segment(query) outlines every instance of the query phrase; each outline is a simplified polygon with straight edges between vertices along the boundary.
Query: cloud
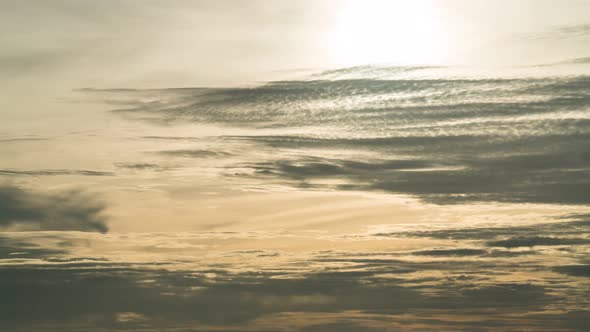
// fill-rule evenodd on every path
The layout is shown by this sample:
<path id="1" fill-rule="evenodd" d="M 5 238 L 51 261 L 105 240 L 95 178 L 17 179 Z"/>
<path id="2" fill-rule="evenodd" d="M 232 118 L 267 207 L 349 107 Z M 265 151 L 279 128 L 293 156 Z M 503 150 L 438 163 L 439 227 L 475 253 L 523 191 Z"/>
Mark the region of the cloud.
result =
<path id="1" fill-rule="evenodd" d="M 435 248 L 410 251 L 404 248 L 379 252 L 357 249 L 346 251 L 294 252 L 270 258 L 259 255 L 269 250 L 254 248 L 260 239 L 236 233 L 226 241 L 215 245 L 217 254 L 212 258 L 180 247 L 167 253 L 150 254 L 138 249 L 156 241 L 175 243 L 184 238 L 199 239 L 205 243 L 225 233 L 191 233 L 103 235 L 73 232 L 45 233 L 10 233 L 0 238 L 0 255 L 7 248 L 0 262 L 0 329 L 14 330 L 57 331 L 80 329 L 91 331 L 172 330 L 190 330 L 257 331 L 272 330 L 299 331 L 338 328 L 346 321 L 352 330 L 454 331 L 469 330 L 513 331 L 518 330 L 555 331 L 578 325 L 588 314 L 579 312 L 585 298 L 585 286 L 571 281 L 574 276 L 585 276 L 582 268 L 559 265 L 583 252 L 553 251 L 550 256 L 520 257 L 520 252 L 487 248 L 485 242 L 454 240 L 447 246 L 438 240 Z M 562 222 L 563 233 L 573 232 L 587 221 L 583 215 L 571 222 Z M 248 237 L 248 249 L 236 251 L 234 239 L 242 239 Z M 575 324 L 548 313 L 555 307 L 561 308 L 559 317 L 576 317 Z M 539 228 L 541 234 L 559 229 L 559 223 Z M 40 250 L 21 257 L 10 255 L 30 248 Z M 74 239 L 64 248 L 57 246 L 70 238 Z M 15 259 L 26 259 L 25 263 L 13 264 Z M 92 243 L 75 243 L 86 238 Z M 561 274 L 546 274 L 549 269 Z M 423 248 L 421 239 L 415 248 Z M 110 245 L 93 245 L 92 241 Z"/>
<path id="2" fill-rule="evenodd" d="M 44 248 L 36 244 L 29 242 L 5 236 L 0 236 L 0 259 L 36 258 L 60 255 L 66 253 L 66 250 Z"/>
<path id="3" fill-rule="evenodd" d="M 91 90 L 90 92 L 104 96 L 107 100 L 114 95 L 126 101 L 128 107 L 115 111 L 122 114 L 159 117 L 163 120 L 230 124 L 242 127 L 277 127 L 284 128 L 307 125 L 353 126 L 357 131 L 366 132 L 371 125 L 372 130 L 404 126 L 412 131 L 429 126 L 446 127 L 453 126 L 448 120 L 496 120 L 514 122 L 519 117 L 554 113 L 557 108 L 564 110 L 582 106 L 587 99 L 588 77 L 580 76 L 575 78 L 477 79 L 399 79 L 395 80 L 379 79 L 357 79 L 290 81 L 275 82 L 251 88 L 210 88 L 145 90 Z M 143 101 L 149 96 L 149 102 Z"/>
<path id="4" fill-rule="evenodd" d="M 160 170 L 161 168 L 158 164 L 148 163 L 134 163 L 122 162 L 118 162 L 114 164 L 117 167 L 126 169 L 141 170 Z"/>
<path id="5" fill-rule="evenodd" d="M 112 172 L 99 171 L 89 170 L 75 170 L 61 169 L 39 170 L 20 170 L 4 169 L 0 169 L 0 175 L 9 176 L 56 176 L 67 175 L 90 176 L 112 176 L 116 175 Z"/>
<path id="6" fill-rule="evenodd" d="M 0 139 L 0 143 L 9 143 L 28 142 L 32 142 L 45 141 L 50 140 L 50 138 L 34 137 L 13 137 L 15 138 L 10 138 Z"/>
<path id="7" fill-rule="evenodd" d="M 570 265 L 566 266 L 559 266 L 554 268 L 554 270 L 560 273 L 567 274 L 572 276 L 585 277 L 590 277 L 590 265 Z"/>
<path id="8" fill-rule="evenodd" d="M 314 187 L 315 182 L 320 189 L 326 187 L 330 189 L 380 191 L 416 196 L 430 202 L 441 204 L 463 203 L 475 201 L 524 202 L 573 204 L 589 204 L 590 199 L 582 193 L 590 189 L 590 181 L 583 180 L 590 171 L 590 158 L 583 152 L 585 148 L 580 145 L 576 147 L 561 147 L 561 152 L 550 152 L 550 146 L 544 154 L 530 153 L 493 157 L 487 157 L 479 155 L 451 155 L 430 155 L 425 150 L 419 159 L 393 160 L 381 159 L 360 161 L 351 159 L 332 159 L 317 157 L 304 157 L 294 159 L 238 165 L 239 169 L 250 168 L 254 175 L 290 180 L 299 186 L 304 185 Z M 339 179 L 346 183 L 339 185 L 322 185 L 323 179 Z"/>
<path id="9" fill-rule="evenodd" d="M 561 246 L 568 245 L 566 246 L 577 245 L 590 244 L 590 239 L 582 238 L 566 238 L 546 237 L 534 236 L 532 237 L 518 237 L 501 240 L 492 241 L 486 242 L 490 246 L 497 247 L 512 248 L 523 247 L 546 246 Z"/>
<path id="10" fill-rule="evenodd" d="M 489 253 L 485 250 L 479 249 L 464 248 L 466 249 L 440 249 L 426 250 L 416 251 L 412 252 L 413 255 L 426 256 L 480 256 Z"/>
<path id="11" fill-rule="evenodd" d="M 542 66 L 551 66 L 569 64 L 589 64 L 590 62 L 590 57 L 582 57 L 578 58 L 568 59 L 567 60 L 541 65 Z"/>
<path id="12" fill-rule="evenodd" d="M 215 326 L 236 329 L 243 327 L 256 329 L 257 324 L 271 323 L 274 315 L 291 313 L 320 314 L 330 314 L 323 324 L 333 324 L 355 312 L 381 318 L 406 315 L 408 310 L 434 313 L 448 310 L 467 309 L 476 317 L 495 308 L 495 319 L 514 313 L 525 314 L 531 310 L 540 310 L 546 303 L 559 299 L 548 294 L 544 287 L 526 284 L 501 283 L 493 285 L 472 285 L 442 284 L 434 294 L 419 287 L 397 285 L 395 281 L 352 279 L 344 273 L 310 275 L 295 279 L 276 279 L 264 274 L 227 274 L 217 271 L 226 278 L 213 282 L 186 272 L 132 268 L 123 266 L 104 269 L 84 263 L 48 269 L 41 267 L 1 267 L 0 286 L 3 296 L 0 302 L 0 327 L 22 328 L 52 322 L 63 329 L 73 324 L 114 329 L 122 327 L 137 328 L 146 325 L 156 328 Z M 139 318 L 121 322 L 121 316 Z M 480 322 L 478 326 L 489 327 L 488 322 Z M 310 330 L 318 323 L 310 322 Z"/>
<path id="13" fill-rule="evenodd" d="M 24 230 L 57 230 L 61 231 L 68 230 L 92 232 L 107 232 L 106 218 L 103 214 L 106 206 L 90 195 L 79 191 L 73 191 L 51 194 L 30 191 L 13 186 L 3 185 L 0 189 L 0 227 L 11 229 Z"/>
<path id="14" fill-rule="evenodd" d="M 249 88 L 215 88 L 132 90 L 93 90 L 89 92 L 109 98 L 126 101 L 115 112 L 132 118 L 157 120 L 171 125 L 188 122 L 236 126 L 251 131 L 249 135 L 222 137 L 221 144 L 227 144 L 238 155 L 243 151 L 252 151 L 252 143 L 261 146 L 258 159 L 230 165 L 224 175 L 248 177 L 250 181 L 286 184 L 303 189 L 372 191 L 409 195 L 437 204 L 459 204 L 475 202 L 540 203 L 583 205 L 590 204 L 590 198 L 585 194 L 590 188 L 590 160 L 590 122 L 586 107 L 590 101 L 590 80 L 587 76 L 501 79 L 495 78 L 470 79 L 445 77 L 412 79 L 408 78 L 350 78 L 334 77 L 330 78 L 274 82 Z M 159 152 L 164 155 L 197 158 L 213 158 L 227 155 L 226 146 L 207 150 L 175 150 Z M 261 129 L 272 129 L 275 135 L 263 135 Z M 351 68 L 345 73 L 359 71 L 361 75 L 365 69 Z M 167 139 L 187 139 L 172 136 Z"/>
<path id="15" fill-rule="evenodd" d="M 499 242 L 499 244 L 537 243 L 565 243 L 569 241 L 573 244 L 585 245 L 586 237 L 590 235 L 590 216 L 586 214 L 575 214 L 564 217 L 565 221 L 523 225 L 513 225 L 490 227 L 477 227 L 455 228 L 419 231 L 407 231 L 388 233 L 378 233 L 374 236 L 391 237 L 405 237 L 428 238 L 450 240 L 484 240 L 488 243 L 492 243 L 496 240 L 508 242 Z"/>
<path id="16" fill-rule="evenodd" d="M 179 157 L 190 158 L 199 158 L 218 157 L 222 157 L 232 155 L 226 152 L 207 150 L 197 150 L 184 149 L 180 150 L 169 150 L 159 151 L 155 153 L 165 156 Z"/>
<path id="17" fill-rule="evenodd" d="M 550 31 L 543 33 L 539 33 L 528 36 L 533 39 L 554 39 L 577 38 L 582 38 L 590 35 L 590 24 L 578 24 L 576 25 L 570 25 L 557 27 Z"/>

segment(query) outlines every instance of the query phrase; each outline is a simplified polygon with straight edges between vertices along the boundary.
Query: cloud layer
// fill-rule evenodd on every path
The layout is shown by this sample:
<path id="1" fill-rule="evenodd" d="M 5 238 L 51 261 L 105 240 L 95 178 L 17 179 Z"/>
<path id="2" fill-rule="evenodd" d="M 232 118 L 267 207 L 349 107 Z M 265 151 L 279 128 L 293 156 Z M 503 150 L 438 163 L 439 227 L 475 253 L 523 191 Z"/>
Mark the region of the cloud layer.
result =
<path id="1" fill-rule="evenodd" d="M 87 233 L 10 234 L 0 238 L 0 290 L 3 295 L 0 305 L 0 327 L 15 330 L 114 330 L 121 331 L 175 329 L 193 331 L 331 331 L 420 331 L 436 329 L 441 331 L 476 330 L 512 331 L 517 330 L 556 331 L 584 331 L 590 314 L 585 306 L 585 294 L 589 275 L 587 259 L 588 242 L 536 242 L 534 251 L 509 246 L 500 250 L 488 241 L 506 239 L 510 227 L 500 228 L 473 227 L 442 230 L 450 234 L 471 234 L 468 239 L 457 237 L 429 248 L 422 240 L 440 238 L 438 233 L 397 232 L 387 235 L 365 235 L 395 244 L 414 237 L 416 250 L 395 249 L 391 245 L 389 250 L 338 250 L 339 246 L 351 240 L 339 237 L 327 240 L 331 249 L 318 251 L 298 250 L 234 250 L 231 244 L 246 239 L 255 247 L 273 238 L 236 233 L 171 233 L 99 236 Z M 539 238 L 564 238 L 575 230 L 579 239 L 589 237 L 588 216 L 571 216 L 572 220 L 530 225 L 528 229 L 538 229 Z M 94 253 L 87 248 L 102 248 Z M 517 234 L 526 230 L 515 227 Z"/>
<path id="2" fill-rule="evenodd" d="M 432 203 L 449 204 L 477 202 L 540 203 L 584 205 L 590 203 L 588 196 L 590 163 L 589 145 L 590 139 L 590 79 L 585 74 L 545 76 L 536 71 L 487 73 L 469 72 L 459 68 L 433 67 L 380 67 L 368 66 L 342 69 L 317 74 L 306 80 L 276 82 L 249 88 L 138 90 L 88 90 L 107 99 L 117 97 L 122 108 L 114 112 L 133 118 L 171 125 L 185 123 L 237 127 L 248 134 L 219 136 L 217 150 L 197 148 L 200 141 L 193 141 L 195 149 L 187 142 L 184 149 L 159 152 L 164 156 L 236 160 L 232 166 L 224 162 L 225 175 L 238 176 L 263 183 L 277 183 L 306 189 L 372 191 L 411 195 Z M 255 149 L 259 149 L 255 159 L 247 156 Z M 237 154 L 226 154 L 229 148 Z"/>

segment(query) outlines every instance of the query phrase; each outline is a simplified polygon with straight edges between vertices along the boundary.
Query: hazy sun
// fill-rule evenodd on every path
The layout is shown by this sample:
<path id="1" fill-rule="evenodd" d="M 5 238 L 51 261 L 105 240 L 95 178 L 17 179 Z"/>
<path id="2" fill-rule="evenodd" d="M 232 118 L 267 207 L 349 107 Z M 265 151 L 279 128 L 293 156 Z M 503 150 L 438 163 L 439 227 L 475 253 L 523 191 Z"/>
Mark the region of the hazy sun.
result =
<path id="1" fill-rule="evenodd" d="M 333 33 L 331 42 L 334 62 L 338 65 L 349 65 L 375 63 L 387 63 L 405 65 L 434 63 L 442 59 L 444 55 L 444 34 L 438 22 L 435 0 L 346 0 L 341 7 Z"/>

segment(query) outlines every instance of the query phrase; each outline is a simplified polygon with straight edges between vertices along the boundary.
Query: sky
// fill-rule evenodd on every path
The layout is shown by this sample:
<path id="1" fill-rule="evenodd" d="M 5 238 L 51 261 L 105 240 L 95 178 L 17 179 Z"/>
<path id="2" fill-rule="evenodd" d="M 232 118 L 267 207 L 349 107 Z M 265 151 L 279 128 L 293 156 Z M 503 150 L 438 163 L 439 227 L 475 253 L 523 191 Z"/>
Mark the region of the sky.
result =
<path id="1" fill-rule="evenodd" d="M 368 0 L 68 1 L 0 1 L 0 286 L 0 330 L 28 331 L 587 331 L 590 318 L 590 197 L 590 1 L 584 0 Z"/>

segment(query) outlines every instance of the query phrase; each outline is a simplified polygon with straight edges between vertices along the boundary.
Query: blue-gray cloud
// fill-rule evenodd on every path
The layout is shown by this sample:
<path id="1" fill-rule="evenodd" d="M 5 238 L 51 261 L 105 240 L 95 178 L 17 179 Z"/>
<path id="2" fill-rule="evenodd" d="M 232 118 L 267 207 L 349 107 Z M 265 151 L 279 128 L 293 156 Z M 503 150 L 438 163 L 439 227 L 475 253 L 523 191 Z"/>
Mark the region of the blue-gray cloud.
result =
<path id="1" fill-rule="evenodd" d="M 396 323 L 394 330 L 419 331 L 426 329 L 512 331 L 516 330 L 557 331 L 561 330 L 584 331 L 583 321 L 590 317 L 590 312 L 578 310 L 584 303 L 585 286 L 572 281 L 589 276 L 584 254 L 589 242 L 550 242 L 546 239 L 580 239 L 590 234 L 588 215 L 572 215 L 560 222 L 522 226 L 488 227 L 381 234 L 381 238 L 420 237 L 438 239 L 436 247 L 410 251 L 396 249 L 381 252 L 356 250 L 350 251 L 325 250 L 305 254 L 303 258 L 273 255 L 271 266 L 246 258 L 230 264 L 197 259 L 183 249 L 158 259 L 122 261 L 118 251 L 114 262 L 106 256 L 75 255 L 78 245 L 92 247 L 91 243 L 77 243 L 79 235 L 66 233 L 15 237 L 9 234 L 0 238 L 0 328 L 47 331 L 70 330 L 75 327 L 91 331 L 122 331 L 142 329 L 184 329 L 238 331 L 258 331 L 267 328 L 300 331 L 336 328 L 349 321 L 352 330 L 388 330 L 393 318 Z M 523 250 L 502 242 L 506 249 L 490 248 L 490 241 L 514 240 L 531 233 L 538 234 L 534 244 L 568 246 L 562 250 L 552 250 L 550 259 L 542 261 L 543 249 Z M 243 255 L 267 260 L 260 249 L 224 252 L 232 260 Z M 20 266 L 4 260 L 33 259 Z M 46 236 L 60 246 L 46 246 L 35 243 L 48 243 Z M 548 309 L 557 306 L 563 310 L 558 316 Z M 293 318 L 293 314 L 310 318 L 304 322 Z M 519 277 L 522 272 L 533 277 L 523 280 Z M 578 259 L 580 264 L 563 264 Z M 127 242 L 129 237 L 123 236 L 118 241 Z M 176 235 L 170 234 L 169 240 L 176 241 Z M 420 313 L 409 318 L 408 312 Z M 136 251 L 138 244 L 130 244 Z"/>
<path id="2" fill-rule="evenodd" d="M 521 324 L 535 326 L 542 323 L 526 316 L 527 312 L 539 310 L 547 304 L 560 300 L 540 285 L 501 283 L 488 285 L 448 282 L 438 285 L 436 295 L 423 290 L 425 285 L 414 286 L 398 282 L 394 279 L 389 281 L 353 278 L 348 273 L 313 274 L 297 279 L 273 279 L 271 275 L 227 274 L 218 270 L 219 280 L 214 282 L 179 271 L 154 270 L 147 268 L 137 269 L 121 264 L 75 263 L 63 263 L 54 269 L 49 266 L 25 267 L 2 267 L 0 277 L 3 298 L 0 302 L 0 326 L 11 328 L 35 327 L 39 330 L 50 330 L 49 322 L 66 329 L 71 324 L 81 324 L 91 330 L 101 326 L 107 330 L 144 327 L 163 328 L 208 325 L 238 329 L 249 326 L 279 313 L 330 314 L 331 318 L 344 317 L 353 311 L 380 316 L 402 315 L 408 310 L 431 311 L 468 309 L 476 316 L 494 308 L 498 311 L 492 318 L 502 321 L 504 316 L 513 313 L 525 315 Z M 134 312 L 141 320 L 122 322 L 116 319 L 119 313 Z M 459 323 L 449 321 L 436 323 L 466 328 Z M 493 324 L 483 321 L 474 326 L 489 328 Z M 84 322 L 88 317 L 98 317 L 93 323 Z M 508 326 L 519 326 L 507 321 Z"/>
<path id="3" fill-rule="evenodd" d="M 71 191 L 52 194 L 38 192 L 27 190 L 14 186 L 2 185 L 0 189 L 0 228 L 12 228 L 28 230 L 53 230 L 62 231 L 71 230 L 76 231 L 107 232 L 106 218 L 104 214 L 105 205 L 89 194 L 78 191 Z"/>
<path id="4" fill-rule="evenodd" d="M 258 160 L 229 166 L 226 175 L 249 177 L 252 181 L 277 182 L 307 189 L 354 190 L 375 191 L 411 195 L 437 204 L 452 204 L 478 201 L 520 203 L 590 204 L 586 193 L 589 189 L 590 156 L 587 152 L 590 147 L 590 123 L 587 106 L 590 101 L 590 79 L 585 75 L 556 77 L 499 79 L 495 78 L 468 79 L 447 77 L 411 79 L 405 78 L 349 78 L 351 74 L 382 76 L 383 71 L 395 76 L 418 70 L 436 70 L 436 68 L 371 68 L 357 67 L 323 73 L 308 80 L 274 82 L 250 88 L 200 88 L 145 90 L 86 90 L 109 98 L 112 94 L 127 98 L 115 112 L 133 118 L 170 124 L 189 122 L 222 124 L 241 127 L 253 131 L 251 135 L 221 137 L 235 151 L 240 151 L 240 144 L 258 144 L 263 152 Z M 161 152 L 165 155 L 186 157 L 213 158 L 226 153 L 222 146 L 212 150 L 188 149 Z M 265 128 L 296 130 L 301 127 L 314 129 L 319 134 L 281 135 L 255 135 L 258 130 Z M 351 157 L 328 157 L 321 150 L 347 154 Z M 325 184 L 327 179 L 338 180 L 339 185 Z"/>
<path id="5" fill-rule="evenodd" d="M 583 214 L 573 214 L 563 218 L 563 221 L 524 225 L 509 225 L 502 227 L 483 227 L 453 228 L 437 230 L 409 231 L 386 233 L 377 233 L 376 236 L 431 238 L 449 240 L 485 240 L 487 244 L 493 244 L 497 240 L 508 241 L 506 242 L 499 242 L 499 244 L 512 244 L 511 240 L 515 240 L 513 244 L 525 243 L 528 242 L 527 246 L 534 246 L 536 242 L 540 244 L 545 243 L 556 245 L 562 241 L 564 245 L 582 244 L 587 244 L 586 240 L 590 234 L 590 216 Z"/>
<path id="6" fill-rule="evenodd" d="M 544 246 L 568 246 L 575 245 L 590 244 L 590 239 L 582 238 L 565 238 L 547 237 L 534 236 L 530 237 L 518 237 L 501 240 L 492 241 L 488 242 L 488 246 L 511 248 L 525 247 Z"/>

